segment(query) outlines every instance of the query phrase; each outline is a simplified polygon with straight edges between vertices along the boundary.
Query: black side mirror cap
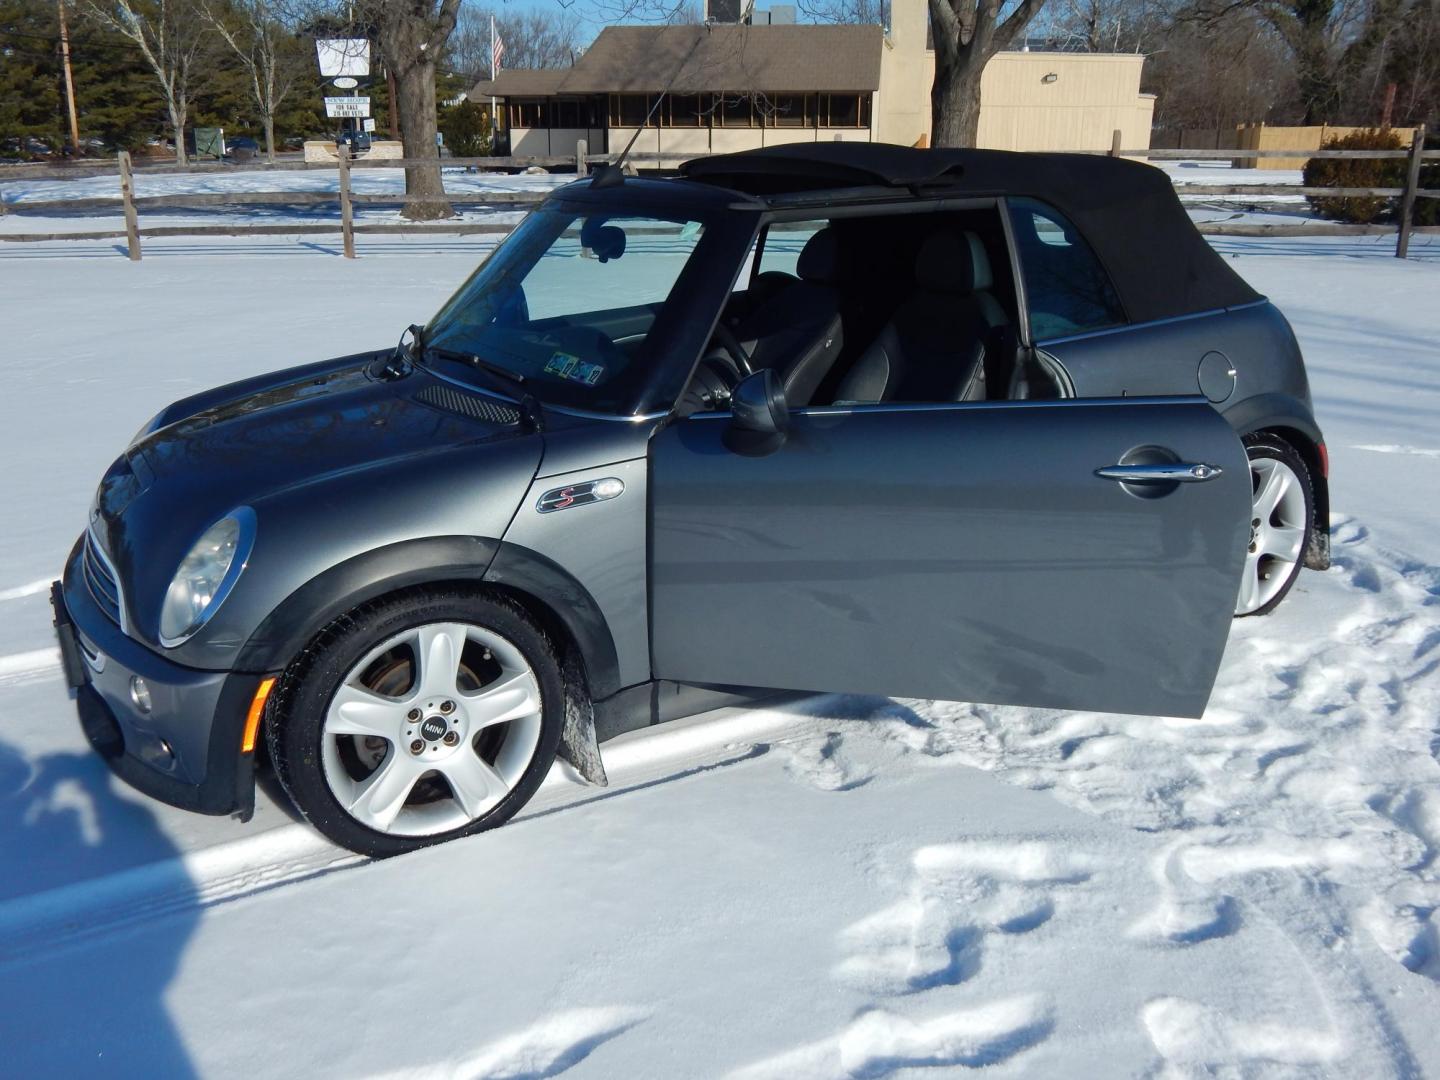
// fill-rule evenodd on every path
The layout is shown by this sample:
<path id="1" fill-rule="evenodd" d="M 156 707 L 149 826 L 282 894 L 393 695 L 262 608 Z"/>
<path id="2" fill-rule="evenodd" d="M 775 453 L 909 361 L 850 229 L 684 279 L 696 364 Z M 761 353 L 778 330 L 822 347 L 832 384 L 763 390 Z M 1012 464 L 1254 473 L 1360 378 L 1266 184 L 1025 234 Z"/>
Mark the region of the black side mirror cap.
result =
<path id="1" fill-rule="evenodd" d="M 790 427 L 790 416 L 783 384 L 773 369 L 765 368 L 745 377 L 731 393 L 731 419 L 725 433 L 724 442 L 728 449 L 747 456 L 759 456 L 776 451 L 785 441 Z"/>

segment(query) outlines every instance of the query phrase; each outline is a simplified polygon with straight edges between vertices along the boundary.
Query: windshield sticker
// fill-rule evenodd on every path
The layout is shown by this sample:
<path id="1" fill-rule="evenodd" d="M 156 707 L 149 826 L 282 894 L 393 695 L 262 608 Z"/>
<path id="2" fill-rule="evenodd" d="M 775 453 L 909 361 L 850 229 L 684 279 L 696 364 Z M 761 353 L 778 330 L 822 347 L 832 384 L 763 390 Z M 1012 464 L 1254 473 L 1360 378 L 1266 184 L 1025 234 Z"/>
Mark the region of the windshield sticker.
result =
<path id="1" fill-rule="evenodd" d="M 546 374 L 592 386 L 597 384 L 605 372 L 605 366 L 599 363 L 587 362 L 577 356 L 561 351 L 555 351 L 543 369 Z"/>

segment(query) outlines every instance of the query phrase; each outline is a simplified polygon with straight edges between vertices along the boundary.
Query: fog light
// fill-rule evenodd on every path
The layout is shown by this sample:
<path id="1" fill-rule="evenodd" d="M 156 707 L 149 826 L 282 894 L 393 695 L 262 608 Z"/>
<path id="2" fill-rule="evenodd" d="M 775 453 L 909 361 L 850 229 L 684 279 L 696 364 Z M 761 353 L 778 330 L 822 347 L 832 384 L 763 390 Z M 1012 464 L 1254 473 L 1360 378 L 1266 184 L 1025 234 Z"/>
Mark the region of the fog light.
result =
<path id="1" fill-rule="evenodd" d="M 152 702 L 149 689 L 144 679 L 138 676 L 132 676 L 130 683 L 130 696 L 134 705 L 143 714 L 150 714 L 152 707 Z"/>

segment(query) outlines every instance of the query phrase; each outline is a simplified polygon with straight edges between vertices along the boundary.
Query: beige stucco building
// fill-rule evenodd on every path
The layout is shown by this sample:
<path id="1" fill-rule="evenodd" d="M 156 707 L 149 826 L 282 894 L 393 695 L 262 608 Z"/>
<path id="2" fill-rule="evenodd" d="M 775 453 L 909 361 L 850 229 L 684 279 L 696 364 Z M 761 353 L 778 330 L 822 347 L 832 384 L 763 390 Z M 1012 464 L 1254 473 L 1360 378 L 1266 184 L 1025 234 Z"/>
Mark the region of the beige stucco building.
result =
<path id="1" fill-rule="evenodd" d="M 605 28 L 571 69 L 506 72 L 473 88 L 471 99 L 498 102 L 513 155 L 570 155 L 582 138 L 593 153 L 617 153 L 635 137 L 635 152 L 661 155 L 666 166 L 695 156 L 791 142 L 851 140 L 915 144 L 929 137 L 934 54 L 927 46 L 926 0 L 893 0 L 891 27 L 816 25 L 613 26 Z M 1139 92 L 1144 56 L 1033 51 L 996 54 L 984 72 L 978 145 L 1011 150 L 1106 150 L 1117 128 L 1127 149 L 1148 147 L 1154 96 Z"/>

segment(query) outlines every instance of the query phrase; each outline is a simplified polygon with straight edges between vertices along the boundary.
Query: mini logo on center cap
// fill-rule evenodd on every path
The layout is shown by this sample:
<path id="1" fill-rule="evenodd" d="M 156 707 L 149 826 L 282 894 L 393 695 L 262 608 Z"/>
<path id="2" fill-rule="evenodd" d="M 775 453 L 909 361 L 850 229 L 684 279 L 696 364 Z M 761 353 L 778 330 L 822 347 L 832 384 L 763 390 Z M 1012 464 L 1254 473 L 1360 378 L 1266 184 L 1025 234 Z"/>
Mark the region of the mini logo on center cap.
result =
<path id="1" fill-rule="evenodd" d="M 421 726 L 421 734 L 428 740 L 433 742 L 441 739 L 447 730 L 447 726 L 444 720 L 439 717 L 432 716 L 426 719 Z"/>

